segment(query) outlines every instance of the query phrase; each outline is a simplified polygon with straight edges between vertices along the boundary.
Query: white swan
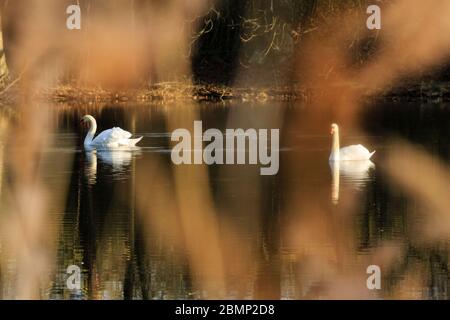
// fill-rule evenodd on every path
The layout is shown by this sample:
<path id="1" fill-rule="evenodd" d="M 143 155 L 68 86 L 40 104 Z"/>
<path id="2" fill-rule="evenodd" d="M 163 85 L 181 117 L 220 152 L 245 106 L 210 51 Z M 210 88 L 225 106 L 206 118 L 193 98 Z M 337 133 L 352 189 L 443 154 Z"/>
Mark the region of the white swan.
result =
<path id="1" fill-rule="evenodd" d="M 349 161 L 368 160 L 372 157 L 375 151 L 371 152 L 368 149 L 361 145 L 353 145 L 342 148 L 340 148 L 339 135 L 339 128 L 337 124 L 332 124 L 331 126 L 332 144 L 332 148 L 330 156 L 328 161 Z"/>
<path id="2" fill-rule="evenodd" d="M 90 126 L 89 130 L 85 138 L 84 143 L 84 147 L 88 149 L 93 148 L 107 148 L 130 147 L 134 147 L 142 138 L 142 137 L 131 139 L 130 138 L 133 134 L 118 127 L 111 128 L 103 131 L 94 138 L 95 133 L 97 128 L 97 124 L 94 117 L 90 115 L 85 115 L 81 120 L 81 122 Z"/>

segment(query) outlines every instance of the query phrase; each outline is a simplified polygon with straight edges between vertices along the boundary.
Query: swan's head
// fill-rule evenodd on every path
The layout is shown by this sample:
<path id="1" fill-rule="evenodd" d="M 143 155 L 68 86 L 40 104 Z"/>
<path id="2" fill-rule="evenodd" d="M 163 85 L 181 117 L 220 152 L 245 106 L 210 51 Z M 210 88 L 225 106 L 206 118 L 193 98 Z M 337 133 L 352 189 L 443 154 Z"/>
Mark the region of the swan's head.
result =
<path id="1" fill-rule="evenodd" d="M 93 116 L 89 115 L 85 115 L 81 118 L 80 123 L 82 123 L 84 125 L 95 123 L 95 118 Z"/>
<path id="2" fill-rule="evenodd" d="M 336 133 L 338 133 L 339 129 L 338 125 L 334 123 L 331 126 L 330 130 L 330 134 L 332 135 Z"/>

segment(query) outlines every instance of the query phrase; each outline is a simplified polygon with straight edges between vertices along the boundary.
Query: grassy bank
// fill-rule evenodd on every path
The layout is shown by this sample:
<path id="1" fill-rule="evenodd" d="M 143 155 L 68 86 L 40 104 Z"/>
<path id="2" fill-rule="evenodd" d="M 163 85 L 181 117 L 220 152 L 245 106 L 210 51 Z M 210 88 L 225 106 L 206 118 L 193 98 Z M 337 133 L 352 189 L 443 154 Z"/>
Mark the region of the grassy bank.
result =
<path id="1" fill-rule="evenodd" d="M 319 89 L 312 90 L 298 85 L 265 88 L 261 87 L 230 87 L 222 85 L 213 85 L 203 84 L 189 85 L 183 82 L 165 82 L 137 89 L 117 90 L 110 90 L 102 88 L 82 87 L 67 85 L 63 85 L 45 89 L 35 93 L 32 98 L 57 103 L 91 104 L 100 103 L 119 103 L 124 102 L 149 103 L 190 100 L 215 102 L 220 101 L 232 100 L 248 102 L 292 101 L 303 102 L 314 101 L 316 94 L 326 94 Z M 450 82 L 421 81 L 393 88 L 388 88 L 377 95 L 368 99 L 383 100 L 431 101 L 440 102 L 450 102 Z M 18 88 L 13 88 L 0 95 L 0 103 L 4 105 L 11 104 L 20 94 Z M 358 88 L 364 91 L 364 86 Z"/>

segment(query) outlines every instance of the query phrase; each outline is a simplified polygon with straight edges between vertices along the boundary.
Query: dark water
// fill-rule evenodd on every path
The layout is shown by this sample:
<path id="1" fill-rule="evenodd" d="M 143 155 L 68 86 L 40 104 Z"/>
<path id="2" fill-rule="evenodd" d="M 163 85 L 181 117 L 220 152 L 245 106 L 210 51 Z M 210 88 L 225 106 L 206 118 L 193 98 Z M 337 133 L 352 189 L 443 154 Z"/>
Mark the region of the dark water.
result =
<path id="1" fill-rule="evenodd" d="M 360 142 L 377 152 L 371 165 L 334 168 L 328 162 L 330 144 L 329 119 L 325 118 L 312 125 L 301 121 L 309 107 L 266 105 L 219 105 L 107 106 L 100 108 L 67 108 L 54 112 L 55 142 L 48 152 L 56 157 L 63 153 L 71 154 L 72 160 L 65 172 L 54 172 L 50 179 L 66 179 L 69 185 L 63 212 L 56 213 L 58 224 L 56 267 L 51 286 L 45 293 L 46 298 L 172 299 L 209 298 L 216 282 L 222 281 L 225 298 L 272 298 L 291 299 L 364 297 L 449 299 L 448 242 L 450 234 L 434 238 L 420 232 L 427 219 L 427 213 L 417 199 L 392 182 L 383 168 L 393 138 L 401 138 L 425 148 L 433 158 L 449 165 L 450 109 L 448 105 L 411 103 L 381 104 L 365 111 L 362 130 L 341 127 L 341 146 Z M 188 125 L 192 119 L 203 120 L 203 128 L 281 128 L 280 155 L 280 172 L 274 176 L 260 176 L 257 165 L 204 166 L 203 174 L 191 173 L 189 168 L 174 169 L 170 157 L 170 116 L 176 123 Z M 83 130 L 77 123 L 85 112 L 96 116 L 100 131 L 117 125 L 142 137 L 139 151 L 85 153 L 82 148 Z M 67 268 L 70 264 L 80 266 L 82 271 L 81 290 L 70 290 L 66 288 Z M 381 290 L 368 290 L 366 267 L 373 264 L 381 266 Z M 219 239 L 219 246 L 214 247 L 211 239 Z M 191 200 L 198 197 L 203 201 L 200 205 Z"/>

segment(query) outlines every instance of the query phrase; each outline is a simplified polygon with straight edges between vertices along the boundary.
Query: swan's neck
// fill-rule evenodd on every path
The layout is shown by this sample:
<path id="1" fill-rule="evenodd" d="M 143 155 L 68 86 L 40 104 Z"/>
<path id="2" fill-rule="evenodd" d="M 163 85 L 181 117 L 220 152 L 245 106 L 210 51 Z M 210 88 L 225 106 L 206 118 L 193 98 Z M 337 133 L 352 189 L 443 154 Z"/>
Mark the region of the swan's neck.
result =
<path id="1" fill-rule="evenodd" d="M 340 158 L 340 154 L 339 149 L 340 151 L 339 135 L 339 131 L 335 131 L 332 136 L 332 147 L 330 159 L 333 160 L 339 160 Z"/>
<path id="2" fill-rule="evenodd" d="M 84 143 L 85 146 L 89 146 L 91 144 L 95 134 L 97 127 L 97 125 L 95 119 L 94 120 L 90 120 L 90 128 L 85 138 Z"/>

